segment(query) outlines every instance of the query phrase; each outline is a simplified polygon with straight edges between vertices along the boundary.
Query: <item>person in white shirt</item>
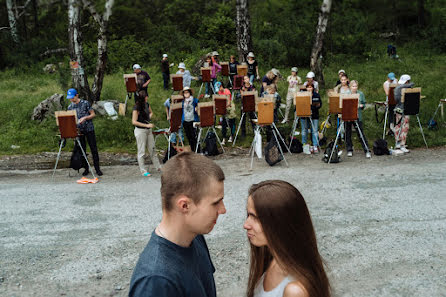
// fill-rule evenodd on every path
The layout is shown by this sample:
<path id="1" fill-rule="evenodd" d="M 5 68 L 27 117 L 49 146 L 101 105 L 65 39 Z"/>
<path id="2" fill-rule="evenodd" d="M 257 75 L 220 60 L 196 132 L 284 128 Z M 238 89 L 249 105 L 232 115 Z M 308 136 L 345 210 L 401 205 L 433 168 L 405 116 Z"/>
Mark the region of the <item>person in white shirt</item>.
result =
<path id="1" fill-rule="evenodd" d="M 297 75 L 298 71 L 298 67 L 292 67 L 291 70 L 291 74 L 287 79 L 289 85 L 288 87 L 288 91 L 286 99 L 286 108 L 284 118 L 282 122 L 282 124 L 288 122 L 288 116 L 296 93 L 298 88 L 298 85 L 302 84 L 302 79 Z"/>

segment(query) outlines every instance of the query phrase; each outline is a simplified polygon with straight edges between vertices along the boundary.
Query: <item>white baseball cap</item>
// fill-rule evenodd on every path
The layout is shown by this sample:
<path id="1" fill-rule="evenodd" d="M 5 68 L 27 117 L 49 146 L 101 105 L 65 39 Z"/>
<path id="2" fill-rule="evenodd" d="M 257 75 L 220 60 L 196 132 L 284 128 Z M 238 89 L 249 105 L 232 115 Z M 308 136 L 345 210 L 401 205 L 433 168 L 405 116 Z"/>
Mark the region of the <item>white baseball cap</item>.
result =
<path id="1" fill-rule="evenodd" d="M 254 58 L 255 56 L 253 52 L 249 52 L 247 56 L 250 57 Z"/>
<path id="2" fill-rule="evenodd" d="M 412 79 L 411 78 L 409 75 L 405 74 L 401 76 L 398 82 L 399 85 L 404 84 L 408 81 Z"/>
<path id="3" fill-rule="evenodd" d="M 163 54 L 162 56 L 163 58 L 167 58 L 169 56 L 167 54 Z"/>
<path id="4" fill-rule="evenodd" d="M 141 69 L 141 66 L 138 64 L 134 64 L 133 66 L 133 70 L 140 69 Z"/>
<path id="5" fill-rule="evenodd" d="M 181 64 L 180 62 L 178 68 L 181 69 L 186 69 L 185 63 L 181 62 Z"/>
<path id="6" fill-rule="evenodd" d="M 314 72 L 311 71 L 307 73 L 306 78 L 314 78 L 315 76 Z"/>
<path id="7" fill-rule="evenodd" d="M 298 72 L 298 68 L 296 67 L 292 67 L 291 70 L 292 72 L 296 72 L 297 73 Z"/>
<path id="8" fill-rule="evenodd" d="M 345 75 L 346 71 L 342 69 L 338 71 L 338 76 L 340 73 L 344 73 Z"/>
<path id="9" fill-rule="evenodd" d="M 215 50 L 212 54 L 212 56 L 219 56 L 218 52 L 216 51 Z"/>

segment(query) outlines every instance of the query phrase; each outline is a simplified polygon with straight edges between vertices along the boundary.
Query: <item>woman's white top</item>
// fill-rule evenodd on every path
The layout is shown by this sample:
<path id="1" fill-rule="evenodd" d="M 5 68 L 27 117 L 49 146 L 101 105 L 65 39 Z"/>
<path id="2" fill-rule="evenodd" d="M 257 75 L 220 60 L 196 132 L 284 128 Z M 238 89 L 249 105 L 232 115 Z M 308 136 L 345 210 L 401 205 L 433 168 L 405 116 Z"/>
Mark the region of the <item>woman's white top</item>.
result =
<path id="1" fill-rule="evenodd" d="M 264 288 L 263 284 L 265 275 L 265 273 L 264 273 L 258 283 L 254 290 L 254 297 L 282 297 L 284 292 L 285 287 L 291 282 L 294 280 L 289 276 L 285 277 L 273 290 L 269 291 L 265 291 Z"/>

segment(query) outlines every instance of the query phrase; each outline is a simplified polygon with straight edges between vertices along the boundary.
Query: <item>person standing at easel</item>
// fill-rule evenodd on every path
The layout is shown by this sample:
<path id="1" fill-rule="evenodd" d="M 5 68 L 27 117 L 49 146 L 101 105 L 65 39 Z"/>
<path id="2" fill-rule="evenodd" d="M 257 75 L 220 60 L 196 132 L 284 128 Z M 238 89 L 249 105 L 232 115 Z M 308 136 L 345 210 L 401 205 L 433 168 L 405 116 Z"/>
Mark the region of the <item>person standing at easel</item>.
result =
<path id="1" fill-rule="evenodd" d="M 161 62 L 161 69 L 163 78 L 163 82 L 164 90 L 168 90 L 169 86 L 170 70 L 170 66 L 172 65 L 169 65 L 168 56 L 167 54 L 163 54 Z"/>
<path id="2" fill-rule="evenodd" d="M 137 77 L 137 88 L 138 94 L 135 94 L 135 103 L 137 95 L 141 96 L 148 97 L 148 86 L 151 81 L 151 79 L 148 73 L 147 72 L 142 70 L 140 65 L 138 64 L 134 64 L 133 67 L 134 73 L 136 73 Z"/>
<path id="3" fill-rule="evenodd" d="M 72 103 L 68 106 L 68 110 L 76 110 L 77 117 L 78 121 L 78 127 L 80 131 L 80 135 L 79 139 L 83 149 L 86 153 L 86 141 L 87 141 L 91 151 L 93 158 L 94 165 L 97 176 L 102 176 L 103 174 L 100 169 L 99 160 L 99 156 L 97 148 L 94 126 L 92 120 L 95 116 L 95 113 L 90 104 L 87 100 L 80 99 L 77 90 L 72 88 L 67 91 L 67 97 Z M 83 163 L 85 169 L 82 175 L 85 176 L 89 174 L 89 169 L 86 160 Z"/>

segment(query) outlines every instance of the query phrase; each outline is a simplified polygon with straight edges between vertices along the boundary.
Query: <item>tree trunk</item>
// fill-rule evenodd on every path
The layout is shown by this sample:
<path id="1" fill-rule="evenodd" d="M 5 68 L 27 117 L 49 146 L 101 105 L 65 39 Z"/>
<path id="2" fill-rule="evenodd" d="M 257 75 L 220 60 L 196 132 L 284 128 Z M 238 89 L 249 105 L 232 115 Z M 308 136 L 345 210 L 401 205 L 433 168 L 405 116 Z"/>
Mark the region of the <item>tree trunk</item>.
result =
<path id="1" fill-rule="evenodd" d="M 425 13 L 424 0 L 418 0 L 418 24 L 420 27 L 424 27 L 425 25 Z"/>
<path id="2" fill-rule="evenodd" d="M 19 44 L 19 37 L 17 29 L 17 20 L 15 16 L 12 0 L 6 0 L 6 2 L 8 17 L 10 29 L 10 33 L 13 41 L 17 44 Z"/>
<path id="3" fill-rule="evenodd" d="M 34 31 L 36 35 L 37 34 L 39 33 L 38 16 L 38 13 L 37 0 L 32 0 L 33 8 L 34 27 Z"/>
<path id="4" fill-rule="evenodd" d="M 236 0 L 236 27 L 237 43 L 237 47 L 239 58 L 239 62 L 246 62 L 246 57 L 249 51 L 252 50 L 252 44 L 250 28 L 249 8 L 248 4 L 248 0 Z"/>
<path id="5" fill-rule="evenodd" d="M 78 66 L 76 69 L 72 68 L 72 80 L 74 88 L 76 88 L 79 93 L 80 97 L 87 100 L 92 103 L 93 102 L 93 98 L 83 66 L 84 66 L 84 61 L 82 45 L 82 34 L 80 28 L 80 7 L 81 3 L 77 0 L 68 0 L 68 18 L 69 48 L 70 58 L 72 62 L 77 62 Z"/>
<path id="6" fill-rule="evenodd" d="M 318 20 L 317 30 L 315 39 L 311 55 L 310 62 L 310 68 L 315 74 L 316 82 L 317 80 L 322 88 L 324 86 L 324 82 L 322 60 L 322 54 L 321 56 L 323 45 L 324 35 L 326 31 L 330 12 L 332 3 L 332 0 L 323 0 Z"/>

